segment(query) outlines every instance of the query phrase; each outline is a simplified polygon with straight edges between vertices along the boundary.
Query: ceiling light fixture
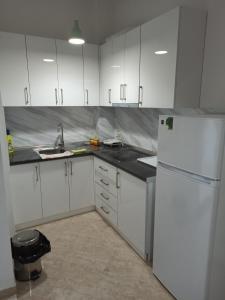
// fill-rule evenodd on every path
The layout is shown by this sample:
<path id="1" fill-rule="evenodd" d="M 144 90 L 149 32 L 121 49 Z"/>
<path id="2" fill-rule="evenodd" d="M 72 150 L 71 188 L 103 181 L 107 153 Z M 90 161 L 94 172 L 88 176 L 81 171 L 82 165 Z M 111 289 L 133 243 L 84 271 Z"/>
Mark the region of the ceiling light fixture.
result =
<path id="1" fill-rule="evenodd" d="M 44 58 L 43 61 L 46 62 L 54 62 L 54 59 L 46 58 Z"/>
<path id="2" fill-rule="evenodd" d="M 81 45 L 85 43 L 85 41 L 83 37 L 82 38 L 82 33 L 80 28 L 79 26 L 79 22 L 80 21 L 76 20 L 74 21 L 74 25 L 70 36 L 68 40 L 69 43 L 77 45 Z"/>
<path id="3" fill-rule="evenodd" d="M 153 52 L 157 55 L 163 55 L 168 53 L 169 52 L 165 50 L 162 50 L 158 51 Z"/>

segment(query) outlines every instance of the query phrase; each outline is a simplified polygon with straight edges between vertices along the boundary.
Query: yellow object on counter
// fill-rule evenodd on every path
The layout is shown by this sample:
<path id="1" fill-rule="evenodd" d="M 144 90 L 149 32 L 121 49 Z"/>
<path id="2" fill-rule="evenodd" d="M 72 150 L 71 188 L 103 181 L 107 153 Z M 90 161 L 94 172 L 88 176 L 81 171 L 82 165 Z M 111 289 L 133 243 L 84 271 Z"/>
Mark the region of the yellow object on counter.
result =
<path id="1" fill-rule="evenodd" d="M 96 146 L 100 145 L 100 141 L 99 138 L 95 137 L 96 138 L 90 138 L 89 142 L 90 142 L 91 145 L 95 145 Z"/>
<path id="2" fill-rule="evenodd" d="M 69 150 L 74 154 L 82 154 L 88 151 L 87 150 L 86 148 L 81 148 L 79 149 Z"/>
<path id="3" fill-rule="evenodd" d="M 7 134 L 6 138 L 8 145 L 8 150 L 10 158 L 12 155 L 13 157 L 13 155 L 15 151 L 14 147 L 13 146 L 13 139 L 12 135 L 8 134 Z"/>

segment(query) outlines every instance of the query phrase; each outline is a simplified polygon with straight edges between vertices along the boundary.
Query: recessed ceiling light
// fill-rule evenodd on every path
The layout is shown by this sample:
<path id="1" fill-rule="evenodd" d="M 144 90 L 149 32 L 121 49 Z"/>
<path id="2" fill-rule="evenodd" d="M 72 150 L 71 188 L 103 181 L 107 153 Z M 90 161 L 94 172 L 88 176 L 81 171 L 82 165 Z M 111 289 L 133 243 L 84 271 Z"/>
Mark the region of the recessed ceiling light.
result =
<path id="1" fill-rule="evenodd" d="M 158 51 L 153 52 L 157 55 L 163 55 L 168 53 L 169 52 L 165 50 L 162 50 Z"/>
<path id="2" fill-rule="evenodd" d="M 54 62 L 56 60 L 48 58 L 44 58 L 43 61 L 46 62 Z"/>

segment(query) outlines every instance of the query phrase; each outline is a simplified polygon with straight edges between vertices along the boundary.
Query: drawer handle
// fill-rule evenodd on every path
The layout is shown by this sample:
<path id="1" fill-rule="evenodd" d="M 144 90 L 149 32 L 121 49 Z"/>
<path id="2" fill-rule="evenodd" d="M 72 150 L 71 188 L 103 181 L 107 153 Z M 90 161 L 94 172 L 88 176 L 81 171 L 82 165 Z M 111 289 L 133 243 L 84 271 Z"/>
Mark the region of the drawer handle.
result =
<path id="1" fill-rule="evenodd" d="M 99 194 L 106 200 L 109 200 L 110 198 L 106 196 L 102 193 Z"/>
<path id="2" fill-rule="evenodd" d="M 105 186 L 109 186 L 109 183 L 107 183 L 102 179 L 99 181 L 102 182 Z"/>
<path id="3" fill-rule="evenodd" d="M 116 174 L 116 186 L 118 190 L 120 188 L 119 181 L 119 177 L 120 173 L 118 171 Z"/>
<path id="4" fill-rule="evenodd" d="M 108 172 L 108 169 L 105 168 L 101 166 L 99 166 L 99 169 L 103 170 L 104 172 Z"/>
<path id="5" fill-rule="evenodd" d="M 100 207 L 102 211 L 106 214 L 109 214 L 110 212 L 106 210 L 102 205 L 101 207 Z"/>

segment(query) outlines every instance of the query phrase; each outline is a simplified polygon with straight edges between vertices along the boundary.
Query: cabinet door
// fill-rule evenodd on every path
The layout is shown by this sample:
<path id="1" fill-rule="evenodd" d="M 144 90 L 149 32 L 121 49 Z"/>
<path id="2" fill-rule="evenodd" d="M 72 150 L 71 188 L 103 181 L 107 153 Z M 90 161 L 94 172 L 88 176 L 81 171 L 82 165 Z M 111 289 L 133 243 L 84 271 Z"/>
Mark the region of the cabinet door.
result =
<path id="1" fill-rule="evenodd" d="M 28 78 L 25 37 L 24 35 L 14 34 L 10 33 L 0 32 L 0 90 L 3 103 L 4 106 L 21 106 L 30 105 L 29 87 Z"/>
<path id="2" fill-rule="evenodd" d="M 146 205 L 146 183 L 120 170 L 119 171 L 120 175 L 119 176 L 120 187 L 119 191 L 118 214 L 118 226 L 121 231 L 139 252 L 143 255 L 145 254 L 145 227 Z"/>
<path id="3" fill-rule="evenodd" d="M 125 80 L 124 78 L 125 83 L 124 90 L 124 97 L 128 103 L 138 103 L 139 99 L 139 80 L 140 58 L 140 27 L 138 27 L 126 33 L 125 38 L 125 59 L 124 72 Z"/>
<path id="4" fill-rule="evenodd" d="M 79 158 L 69 159 L 69 168 L 70 178 L 69 182 L 70 188 L 70 209 L 73 210 L 84 208 L 89 206 L 94 205 L 94 190 L 93 181 L 94 183 L 93 174 L 93 157 L 81 157 Z"/>
<path id="5" fill-rule="evenodd" d="M 96 45 L 90 44 L 86 44 L 83 48 L 84 66 L 84 81 L 85 105 L 90 106 L 99 106 L 99 47 Z"/>
<path id="6" fill-rule="evenodd" d="M 40 164 L 41 178 L 42 201 L 43 207 L 43 216 L 46 217 L 55 215 L 69 211 L 69 194 L 68 175 L 69 177 L 68 171 L 67 160 L 61 160 L 47 161 Z"/>
<path id="7" fill-rule="evenodd" d="M 101 57 L 100 72 L 100 105 L 103 106 L 112 106 L 112 40 L 110 40 L 103 44 L 100 48 Z"/>
<path id="8" fill-rule="evenodd" d="M 57 65 L 56 56 L 56 49 L 55 40 L 40 37 L 29 36 L 28 35 L 26 39 L 27 43 L 27 48 L 28 64 L 30 85 L 30 89 L 32 106 L 53 106 L 58 105 L 59 101 L 58 92 Z"/>
<path id="9" fill-rule="evenodd" d="M 163 108 L 174 108 L 175 85 L 176 67 L 177 53 L 178 33 L 179 9 L 175 9 L 141 26 L 141 54 L 140 77 L 140 84 L 142 89 L 140 92 L 141 95 L 142 107 Z M 167 51 L 164 55 L 157 51 Z"/>
<path id="10" fill-rule="evenodd" d="M 59 86 L 60 100 L 60 104 L 66 106 L 84 106 L 83 78 L 83 65 L 82 46 L 76 46 L 69 44 L 67 41 L 59 40 L 56 41 L 57 48 L 58 70 Z"/>
<path id="11" fill-rule="evenodd" d="M 14 216 L 15 224 L 19 224 L 24 223 L 38 219 L 42 218 L 41 188 L 40 183 L 40 175 L 39 164 L 26 164 L 22 165 L 12 166 L 10 169 L 11 189 L 12 195 L 12 204 Z"/>
<path id="12" fill-rule="evenodd" d="M 112 67 L 111 65 L 112 71 L 112 83 L 111 81 L 112 89 L 112 103 L 121 103 L 126 100 L 125 99 L 124 87 L 125 81 L 124 83 L 124 78 L 125 48 L 125 36 L 124 34 L 117 37 L 113 38 L 113 44 L 112 63 Z"/>

